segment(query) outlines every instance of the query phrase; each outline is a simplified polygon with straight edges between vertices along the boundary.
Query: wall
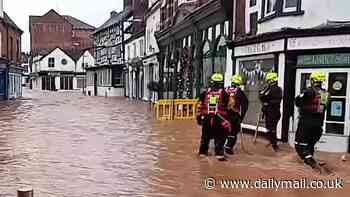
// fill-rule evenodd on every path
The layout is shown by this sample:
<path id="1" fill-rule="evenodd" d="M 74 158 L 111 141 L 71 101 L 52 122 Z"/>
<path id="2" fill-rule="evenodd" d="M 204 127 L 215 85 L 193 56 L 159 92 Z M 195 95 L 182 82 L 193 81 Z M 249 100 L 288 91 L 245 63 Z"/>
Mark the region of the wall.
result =
<path id="1" fill-rule="evenodd" d="M 157 8 L 146 20 L 146 30 L 145 34 L 146 42 L 146 56 L 159 52 L 159 48 L 154 34 L 160 27 L 160 8 Z M 152 50 L 150 47 L 150 46 L 153 48 Z"/>
<path id="2" fill-rule="evenodd" d="M 77 62 L 77 68 L 76 72 L 85 72 L 85 68 L 84 70 L 82 67 L 84 61 L 84 65 L 88 66 L 86 67 L 91 67 L 95 66 L 95 60 L 93 56 L 91 55 L 89 51 L 85 51 L 83 55 L 81 56 Z"/>
<path id="3" fill-rule="evenodd" d="M 56 13 L 52 11 L 45 15 L 40 18 L 37 23 L 32 24 L 30 28 L 31 38 L 31 48 L 33 52 L 38 52 L 36 51 L 46 49 L 51 49 L 56 47 L 65 48 L 72 48 L 72 25 L 61 16 Z"/>
<path id="4" fill-rule="evenodd" d="M 350 21 L 350 16 L 348 12 L 348 8 L 350 5 L 350 1 L 346 0 L 332 0 L 334 1 L 326 0 L 302 0 L 301 9 L 305 14 L 298 16 L 292 16 L 278 17 L 268 21 L 262 23 L 258 25 L 258 33 L 270 32 L 276 30 L 280 29 L 284 27 L 299 28 L 311 28 L 322 24 L 327 22 L 327 20 Z M 247 20 L 246 28 L 248 31 L 249 23 L 249 11 L 258 10 L 259 14 L 259 20 L 261 17 L 261 12 L 262 0 L 257 0 L 257 8 L 249 8 L 249 0 L 245 0 L 247 1 L 246 16 L 246 22 Z"/>
<path id="5" fill-rule="evenodd" d="M 75 69 L 76 65 L 74 61 L 61 50 L 60 49 L 56 49 L 40 61 L 40 69 L 36 71 L 38 72 L 43 71 L 68 71 L 75 72 Z M 49 68 L 48 65 L 48 61 L 50 57 L 55 58 L 55 67 L 53 68 Z M 61 59 L 65 59 L 67 60 L 67 64 L 66 65 L 62 65 L 61 61 L 63 60 Z"/>
<path id="6" fill-rule="evenodd" d="M 130 60 L 129 61 L 136 57 L 142 57 L 144 56 L 144 54 L 140 54 L 140 47 L 142 47 L 143 47 L 143 53 L 145 50 L 145 41 L 144 36 L 142 36 L 140 37 L 128 42 L 125 47 L 126 51 L 126 60 Z M 134 54 L 135 49 L 134 48 L 134 42 L 136 45 L 136 56 Z M 141 46 L 140 45 L 140 40 L 143 40 L 143 45 Z M 130 46 L 130 52 L 128 52 L 129 48 L 128 46 Z M 129 55 L 130 53 L 130 57 Z"/>
<path id="7" fill-rule="evenodd" d="M 72 39 L 73 43 L 79 43 L 78 49 L 84 49 L 89 48 L 93 46 L 93 42 L 92 33 L 95 31 L 91 30 L 74 30 L 73 28 L 73 37 Z"/>
<path id="8" fill-rule="evenodd" d="M 2 22 L 0 22 L 0 34 L 1 32 L 0 39 L 0 48 L 1 57 L 11 60 L 13 60 L 16 64 L 20 64 L 21 62 L 21 33 L 14 29 L 10 26 L 6 25 Z M 12 49 L 12 58 L 11 55 L 11 37 L 13 38 Z M 17 45 L 17 40 L 18 42 L 18 48 Z"/>

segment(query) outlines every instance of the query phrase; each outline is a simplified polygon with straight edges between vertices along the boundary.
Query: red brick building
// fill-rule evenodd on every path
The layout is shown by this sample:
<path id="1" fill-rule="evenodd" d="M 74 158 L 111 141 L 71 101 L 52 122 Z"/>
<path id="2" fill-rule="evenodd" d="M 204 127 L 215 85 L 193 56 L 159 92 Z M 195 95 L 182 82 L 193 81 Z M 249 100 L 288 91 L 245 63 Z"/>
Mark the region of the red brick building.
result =
<path id="1" fill-rule="evenodd" d="M 55 10 L 52 9 L 43 16 L 29 16 L 29 23 L 31 46 L 31 50 L 34 55 L 44 53 L 54 48 L 59 47 L 65 49 L 74 49 L 81 50 L 93 46 L 93 39 L 92 34 L 96 28 L 90 25 L 71 16 L 63 15 L 58 14 Z"/>
<path id="2" fill-rule="evenodd" d="M 1 54 L 0 61 L 0 100 L 10 98 L 16 98 L 22 95 L 21 81 L 21 77 L 22 69 L 20 66 L 21 62 L 21 36 L 23 32 L 6 13 L 0 10 L 0 56 Z"/>

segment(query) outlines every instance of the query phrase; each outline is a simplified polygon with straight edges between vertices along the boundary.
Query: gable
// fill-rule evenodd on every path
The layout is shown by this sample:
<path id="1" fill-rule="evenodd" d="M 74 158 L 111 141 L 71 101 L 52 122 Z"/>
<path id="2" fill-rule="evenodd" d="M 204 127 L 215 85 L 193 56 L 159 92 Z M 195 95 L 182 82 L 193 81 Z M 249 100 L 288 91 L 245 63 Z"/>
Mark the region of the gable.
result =
<path id="1" fill-rule="evenodd" d="M 70 24 L 64 17 L 60 15 L 54 10 L 51 10 L 44 15 L 40 17 L 38 17 L 37 21 L 36 19 L 36 23 L 65 23 Z"/>
<path id="2" fill-rule="evenodd" d="M 47 59 L 50 58 L 64 58 L 68 60 L 69 61 L 75 62 L 72 57 L 67 54 L 66 52 L 59 48 L 57 48 L 53 50 L 49 53 L 41 58 L 41 60 Z"/>

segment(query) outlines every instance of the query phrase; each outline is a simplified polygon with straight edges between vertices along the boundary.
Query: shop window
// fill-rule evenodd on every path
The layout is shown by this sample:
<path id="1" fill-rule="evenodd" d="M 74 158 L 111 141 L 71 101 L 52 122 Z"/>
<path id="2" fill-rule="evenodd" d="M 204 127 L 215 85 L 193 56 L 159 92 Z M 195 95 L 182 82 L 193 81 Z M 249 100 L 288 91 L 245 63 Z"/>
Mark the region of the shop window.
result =
<path id="1" fill-rule="evenodd" d="M 244 91 L 248 97 L 249 103 L 249 108 L 246 116 L 244 122 L 246 124 L 252 125 L 256 125 L 257 119 L 257 115 L 261 110 L 261 105 L 260 101 L 258 97 L 259 93 L 259 90 L 263 88 L 266 84 L 264 78 L 268 72 L 274 70 L 274 61 L 274 58 L 265 59 L 246 61 L 239 61 L 239 74 L 242 76 L 244 84 Z"/>
<path id="2" fill-rule="evenodd" d="M 85 82 L 85 78 L 77 78 L 77 88 L 79 89 L 87 87 L 86 86 Z"/>
<path id="3" fill-rule="evenodd" d="M 50 68 L 54 68 L 55 66 L 55 58 L 49 58 L 48 61 L 48 67 Z"/>
<path id="4" fill-rule="evenodd" d="M 60 79 L 60 89 L 65 90 L 73 90 L 73 76 L 61 76 Z"/>
<path id="5" fill-rule="evenodd" d="M 116 67 L 118 68 L 113 68 L 112 73 L 112 82 L 113 86 L 118 87 L 123 86 L 123 68 L 121 67 Z"/>
<path id="6" fill-rule="evenodd" d="M 250 15 L 250 34 L 255 35 L 257 34 L 258 28 L 257 22 L 258 18 L 258 12 L 256 12 L 251 14 Z"/>

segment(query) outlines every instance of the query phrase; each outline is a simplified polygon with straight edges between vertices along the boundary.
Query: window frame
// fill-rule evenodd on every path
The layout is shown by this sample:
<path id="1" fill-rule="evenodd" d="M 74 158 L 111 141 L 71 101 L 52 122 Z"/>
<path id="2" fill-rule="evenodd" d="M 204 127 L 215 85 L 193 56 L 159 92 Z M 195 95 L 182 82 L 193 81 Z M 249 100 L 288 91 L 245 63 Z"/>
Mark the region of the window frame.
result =
<path id="1" fill-rule="evenodd" d="M 303 9 L 302 11 L 301 8 L 302 0 L 297 0 L 297 2 L 296 7 L 286 8 L 285 9 L 286 1 L 286 0 L 280 1 L 282 0 L 275 0 L 276 4 L 276 6 L 275 11 L 267 13 L 267 2 L 270 0 L 262 0 L 261 13 L 260 20 L 259 18 L 258 23 L 262 23 L 266 21 L 270 20 L 276 17 L 292 16 L 296 16 L 303 15 L 304 13 Z"/>
<path id="2" fill-rule="evenodd" d="M 48 68 L 54 68 L 55 66 L 55 58 L 53 57 L 49 57 L 48 60 Z M 49 61 L 52 60 L 54 61 Z"/>
<path id="3" fill-rule="evenodd" d="M 288 7 L 287 9 L 286 4 L 287 4 L 286 1 L 288 0 L 283 0 L 283 13 L 294 12 L 296 12 L 298 9 L 298 4 L 300 0 L 295 0 L 296 2 L 296 3 L 295 7 Z"/>

